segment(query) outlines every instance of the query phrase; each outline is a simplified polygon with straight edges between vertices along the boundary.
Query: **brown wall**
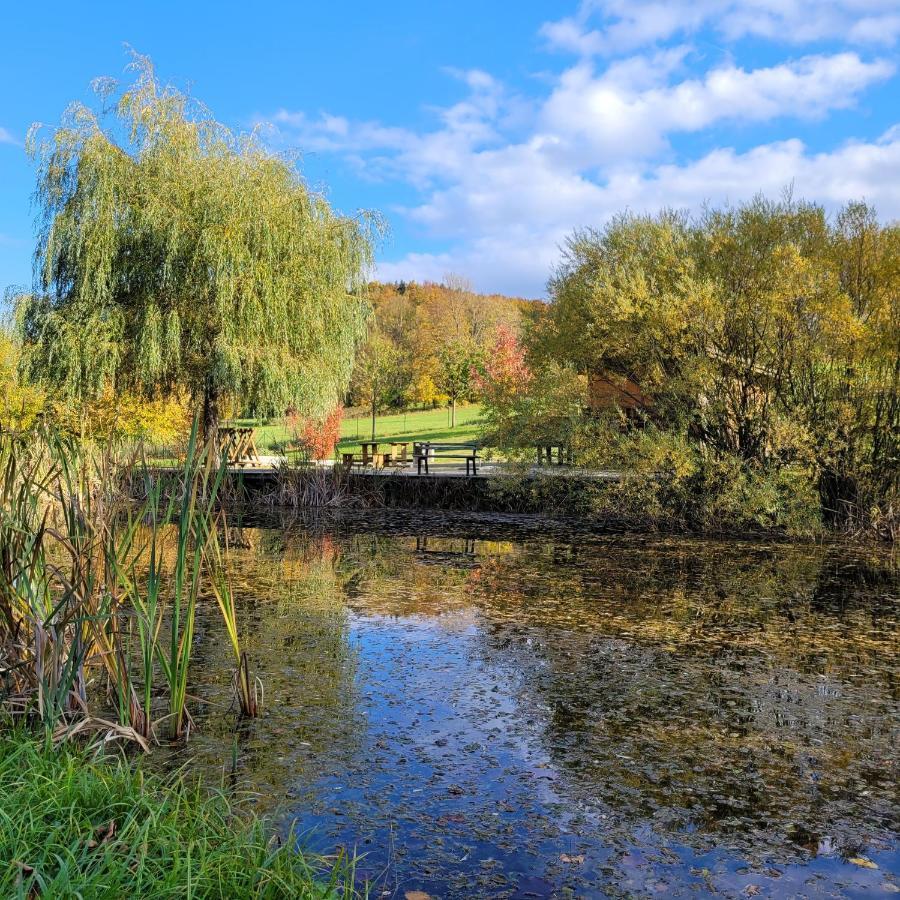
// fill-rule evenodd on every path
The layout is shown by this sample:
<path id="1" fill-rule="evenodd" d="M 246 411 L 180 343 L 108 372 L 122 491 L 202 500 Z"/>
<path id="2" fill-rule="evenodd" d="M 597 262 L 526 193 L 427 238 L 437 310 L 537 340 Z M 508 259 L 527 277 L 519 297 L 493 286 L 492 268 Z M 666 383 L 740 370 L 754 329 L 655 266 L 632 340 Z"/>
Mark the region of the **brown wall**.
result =
<path id="1" fill-rule="evenodd" d="M 625 410 L 648 409 L 651 405 L 651 399 L 643 393 L 638 385 L 630 379 L 601 373 L 591 373 L 588 378 L 588 404 L 592 409 L 601 410 L 616 406 Z"/>

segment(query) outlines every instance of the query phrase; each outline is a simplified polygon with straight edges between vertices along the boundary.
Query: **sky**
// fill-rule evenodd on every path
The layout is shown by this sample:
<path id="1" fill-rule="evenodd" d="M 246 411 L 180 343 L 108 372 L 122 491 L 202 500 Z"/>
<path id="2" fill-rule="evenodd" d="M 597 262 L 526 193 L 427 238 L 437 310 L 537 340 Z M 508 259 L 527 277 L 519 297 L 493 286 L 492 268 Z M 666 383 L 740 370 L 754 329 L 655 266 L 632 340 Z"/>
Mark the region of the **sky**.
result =
<path id="1" fill-rule="evenodd" d="M 573 229 L 601 226 L 618 212 L 651 213 L 667 207 L 697 211 L 704 203 L 737 203 L 758 193 L 777 198 L 786 188 L 833 211 L 850 199 L 866 199 L 886 221 L 900 218 L 900 0 L 503 0 L 292 2 L 245 2 L 19 3 L 3 0 L 0 86 L 0 288 L 31 285 L 34 242 L 34 168 L 23 147 L 31 123 L 57 124 L 70 101 L 91 99 L 90 82 L 99 75 L 128 80 L 128 46 L 152 58 L 160 78 L 188 90 L 235 130 L 259 127 L 273 149 L 298 152 L 307 182 L 344 213 L 378 209 L 390 227 L 377 252 L 376 278 L 439 281 L 451 273 L 467 278 L 479 290 L 540 298 Z"/>

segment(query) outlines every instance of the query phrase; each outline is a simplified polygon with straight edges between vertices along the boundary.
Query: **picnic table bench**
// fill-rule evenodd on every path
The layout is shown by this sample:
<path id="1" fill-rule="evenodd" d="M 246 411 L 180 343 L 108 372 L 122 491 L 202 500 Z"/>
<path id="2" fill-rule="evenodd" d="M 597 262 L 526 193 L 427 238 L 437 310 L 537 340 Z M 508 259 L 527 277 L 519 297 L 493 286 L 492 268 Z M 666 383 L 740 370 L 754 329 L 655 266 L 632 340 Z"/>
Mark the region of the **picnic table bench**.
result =
<path id="1" fill-rule="evenodd" d="M 466 463 L 466 475 L 472 474 L 477 476 L 478 445 L 473 443 L 451 443 L 415 442 L 413 446 L 413 457 L 417 464 L 417 474 L 421 474 L 424 464 L 425 474 L 429 474 L 429 461 L 439 458 L 444 459 L 464 459 Z"/>
<path id="2" fill-rule="evenodd" d="M 255 429 L 251 427 L 231 427 L 227 426 L 218 428 L 218 440 L 219 452 L 228 465 L 244 466 L 249 465 L 263 465 L 255 444 Z"/>
<path id="3" fill-rule="evenodd" d="M 401 468 L 409 465 L 410 461 L 408 457 L 408 442 L 389 442 L 390 451 L 378 452 L 379 442 L 361 442 L 362 453 L 358 455 L 351 452 L 342 453 L 341 457 L 343 466 L 348 469 L 354 466 L 381 468 Z"/>

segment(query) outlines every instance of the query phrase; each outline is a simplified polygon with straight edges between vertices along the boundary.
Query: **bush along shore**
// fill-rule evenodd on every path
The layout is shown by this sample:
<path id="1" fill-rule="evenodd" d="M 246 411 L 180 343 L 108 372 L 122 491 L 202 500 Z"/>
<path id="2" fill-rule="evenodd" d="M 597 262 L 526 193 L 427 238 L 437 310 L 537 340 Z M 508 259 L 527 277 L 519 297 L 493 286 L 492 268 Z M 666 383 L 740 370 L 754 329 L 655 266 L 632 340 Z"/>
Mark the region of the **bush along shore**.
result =
<path id="1" fill-rule="evenodd" d="M 242 475 L 229 478 L 222 497 L 236 508 L 261 510 L 270 508 L 326 510 L 423 509 L 537 515 L 577 521 L 581 526 L 598 530 L 710 535 L 756 535 L 806 540 L 831 537 L 897 540 L 896 520 L 892 516 L 844 519 L 841 524 L 825 521 L 815 486 L 804 473 L 788 469 L 765 472 L 729 458 L 675 465 L 669 459 L 656 469 L 605 473 L 575 468 L 535 471 L 528 463 L 508 463 L 502 471 L 483 478 L 349 474 L 337 468 L 285 468 L 252 478 Z M 159 480 L 168 491 L 166 475 L 140 479 L 132 488 L 140 498 Z"/>
<path id="2" fill-rule="evenodd" d="M 105 755 L 96 747 L 55 746 L 17 728 L 0 737 L 0 894 L 4 897 L 252 897 L 333 898 L 354 896 L 352 864 L 342 857 L 329 861 L 303 856 L 290 841 L 280 841 L 266 822 L 245 812 L 223 794 L 186 781 L 182 775 L 165 778 L 136 770 L 121 756 Z"/>

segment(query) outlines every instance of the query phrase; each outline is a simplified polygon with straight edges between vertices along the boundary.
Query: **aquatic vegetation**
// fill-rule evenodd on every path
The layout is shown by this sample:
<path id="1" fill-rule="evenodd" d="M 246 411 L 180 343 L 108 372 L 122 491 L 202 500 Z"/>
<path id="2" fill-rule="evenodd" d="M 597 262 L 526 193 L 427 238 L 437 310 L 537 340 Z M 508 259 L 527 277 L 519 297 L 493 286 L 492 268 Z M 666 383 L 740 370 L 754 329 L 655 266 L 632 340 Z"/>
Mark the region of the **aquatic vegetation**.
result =
<path id="1" fill-rule="evenodd" d="M 164 496 L 160 484 L 151 485 L 142 503 L 132 503 L 121 486 L 124 473 L 133 470 L 134 459 L 119 460 L 112 450 L 89 452 L 52 432 L 0 435 L 0 706 L 18 715 L 38 721 L 58 738 L 88 730 L 102 730 L 148 747 L 157 723 L 165 722 L 175 737 L 183 737 L 191 723 L 187 707 L 189 671 L 195 640 L 196 610 L 202 595 L 216 597 L 236 659 L 235 689 L 244 716 L 257 715 L 259 703 L 246 656 L 241 651 L 238 626 L 219 537 L 223 516 L 216 503 L 224 472 L 198 440 L 195 422 L 182 471 Z M 157 707 L 165 701 L 165 715 Z"/>

